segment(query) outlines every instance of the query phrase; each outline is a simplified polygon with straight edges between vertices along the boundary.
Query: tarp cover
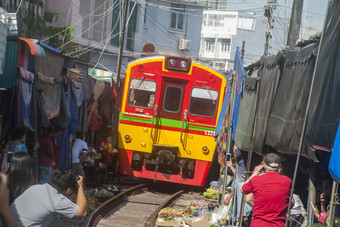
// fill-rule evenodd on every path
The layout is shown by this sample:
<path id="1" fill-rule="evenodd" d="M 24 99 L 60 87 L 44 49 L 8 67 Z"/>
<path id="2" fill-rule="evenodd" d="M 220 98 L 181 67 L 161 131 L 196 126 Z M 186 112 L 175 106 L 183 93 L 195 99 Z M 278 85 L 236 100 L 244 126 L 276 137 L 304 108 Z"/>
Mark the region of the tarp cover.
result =
<path id="1" fill-rule="evenodd" d="M 339 163 L 340 157 L 340 127 L 338 127 L 338 132 L 337 130 L 336 138 L 334 144 L 333 150 L 331 154 L 331 158 L 330 159 L 328 169 L 329 167 L 329 171 L 334 181 L 336 181 L 336 183 L 340 183 L 340 167 Z"/>
<path id="2" fill-rule="evenodd" d="M 253 70 L 251 77 L 246 77 L 244 84 L 243 95 L 241 99 L 239 109 L 238 122 L 235 135 L 235 143 L 239 149 L 248 151 L 252 135 L 253 127 L 255 116 L 256 95 L 257 81 L 257 76 L 258 70 Z"/>
<path id="3" fill-rule="evenodd" d="M 254 133 L 253 149 L 254 153 L 263 154 L 262 148 L 263 148 L 265 138 L 267 129 L 267 123 L 269 118 L 273 103 L 280 77 L 281 71 L 281 63 L 283 58 L 281 54 L 264 58 L 261 59 L 262 64 L 262 68 L 259 70 L 258 75 L 260 78 L 258 94 L 258 101 L 256 113 L 256 125 Z"/>
<path id="4" fill-rule="evenodd" d="M 35 61 L 34 66 L 35 72 L 39 72 L 46 76 L 55 76 L 62 75 L 62 71 L 64 63 L 64 59 L 61 55 L 54 52 L 48 49 L 45 50 L 46 56 L 46 58 L 36 58 Z"/>
<path id="5" fill-rule="evenodd" d="M 239 47 L 237 47 L 235 57 L 234 69 L 236 82 L 236 88 L 234 100 L 233 117 L 233 125 L 232 123 L 233 136 L 235 139 L 235 135 L 238 121 L 239 107 L 243 89 L 243 85 L 244 79 L 245 77 L 246 79 L 247 75 L 244 68 L 239 49 Z"/>
<path id="6" fill-rule="evenodd" d="M 315 70 L 315 78 L 311 100 L 311 105 L 309 109 L 306 136 L 307 140 L 313 145 L 324 147 L 329 150 L 333 145 L 340 119 L 340 104 L 339 106 L 340 91 L 339 87 L 340 83 L 340 1 L 332 1 L 329 7 L 328 20 L 326 24 L 318 58 L 317 66 Z"/>
<path id="7" fill-rule="evenodd" d="M 306 110 L 307 102 L 314 69 L 318 44 L 313 43 L 299 50 L 285 50 L 283 53 L 285 57 L 281 78 L 278 86 L 268 124 L 265 144 L 270 146 L 282 153 L 289 154 L 297 154 L 299 146 Z M 310 155 L 306 154 L 304 155 L 308 157 Z"/>

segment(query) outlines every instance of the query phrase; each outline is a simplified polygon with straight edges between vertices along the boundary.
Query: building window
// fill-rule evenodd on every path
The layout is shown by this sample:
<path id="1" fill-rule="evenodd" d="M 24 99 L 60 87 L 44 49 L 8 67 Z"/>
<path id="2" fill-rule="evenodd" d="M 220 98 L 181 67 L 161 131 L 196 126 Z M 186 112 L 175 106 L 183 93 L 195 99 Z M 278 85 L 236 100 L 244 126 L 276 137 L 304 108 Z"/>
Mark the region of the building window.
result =
<path id="1" fill-rule="evenodd" d="M 110 6 L 109 5 L 109 1 L 101 0 L 96 0 L 94 6 L 96 10 L 93 16 L 93 40 L 97 42 L 101 42 L 102 40 L 107 39 L 108 34 L 107 33 L 108 29 L 107 24 L 108 26 L 108 16 L 106 13 L 108 10 Z"/>
<path id="2" fill-rule="evenodd" d="M 140 7 L 140 5 L 139 4 L 135 4 L 135 2 L 129 1 L 128 12 L 128 14 L 130 18 L 126 28 L 127 29 L 126 34 L 126 49 L 132 51 L 133 51 L 134 46 L 135 34 L 137 30 L 138 7 Z M 114 0 L 114 5 L 120 4 L 114 8 L 112 12 L 112 26 L 111 30 L 113 35 L 112 34 L 111 42 L 110 42 L 112 46 L 114 46 L 118 47 L 120 43 L 119 38 L 120 38 L 119 34 L 121 29 L 122 17 L 123 5 L 118 0 Z"/>
<path id="3" fill-rule="evenodd" d="M 135 38 L 135 34 L 137 30 L 137 19 L 138 7 L 140 7 L 140 5 L 135 3 L 131 4 L 130 4 L 129 11 L 130 19 L 127 26 L 127 32 L 126 49 L 132 51 L 133 51 Z M 129 2 L 132 3 L 131 1 Z"/>
<path id="4" fill-rule="evenodd" d="M 214 50 L 215 40 L 213 39 L 206 39 L 205 42 L 205 50 L 211 52 L 215 51 Z"/>
<path id="5" fill-rule="evenodd" d="M 221 39 L 221 52 L 229 52 L 230 50 L 230 39 Z"/>
<path id="6" fill-rule="evenodd" d="M 184 15 L 185 9 L 185 5 L 179 4 L 171 3 L 171 10 L 170 27 L 171 29 L 180 30 L 184 30 L 184 19 L 185 21 Z"/>

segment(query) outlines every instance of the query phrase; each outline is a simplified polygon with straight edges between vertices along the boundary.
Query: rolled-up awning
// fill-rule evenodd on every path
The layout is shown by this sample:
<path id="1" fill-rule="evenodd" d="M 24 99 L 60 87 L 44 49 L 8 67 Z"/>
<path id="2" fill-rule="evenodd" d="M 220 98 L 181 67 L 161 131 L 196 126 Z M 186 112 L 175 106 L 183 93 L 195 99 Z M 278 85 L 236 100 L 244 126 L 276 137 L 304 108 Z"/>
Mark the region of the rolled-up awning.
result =
<path id="1" fill-rule="evenodd" d="M 112 78 L 116 84 L 117 81 L 117 78 L 116 73 L 110 72 L 112 71 L 107 71 L 94 68 L 88 68 L 88 75 L 97 80 L 100 80 L 108 82 L 112 82 Z"/>
<path id="2" fill-rule="evenodd" d="M 44 47 L 42 47 L 33 40 L 32 39 L 24 38 L 19 37 L 19 40 L 24 42 L 29 46 L 30 54 L 34 56 L 46 57 L 45 52 L 43 48 Z"/>

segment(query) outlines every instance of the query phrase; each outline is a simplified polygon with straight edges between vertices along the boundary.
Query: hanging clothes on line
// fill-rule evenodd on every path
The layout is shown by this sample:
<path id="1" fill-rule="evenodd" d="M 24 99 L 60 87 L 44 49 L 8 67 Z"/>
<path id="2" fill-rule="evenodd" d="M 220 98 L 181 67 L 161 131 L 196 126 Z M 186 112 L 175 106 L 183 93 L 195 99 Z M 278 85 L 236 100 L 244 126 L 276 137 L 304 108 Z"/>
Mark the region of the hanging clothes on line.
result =
<path id="1" fill-rule="evenodd" d="M 61 91 L 60 86 L 62 86 L 63 78 L 62 76 L 53 77 L 49 77 L 42 74 L 42 73 L 38 72 L 38 77 L 41 82 L 43 89 L 43 94 L 45 102 L 45 106 L 44 107 L 48 117 L 50 119 L 54 118 L 58 116 L 60 111 L 61 95 Z"/>
<path id="2" fill-rule="evenodd" d="M 32 122 L 32 89 L 34 81 L 34 74 L 28 71 L 21 67 L 20 68 L 19 89 L 19 93 L 21 110 L 22 124 L 28 128 L 32 131 L 34 131 L 34 128 Z"/>

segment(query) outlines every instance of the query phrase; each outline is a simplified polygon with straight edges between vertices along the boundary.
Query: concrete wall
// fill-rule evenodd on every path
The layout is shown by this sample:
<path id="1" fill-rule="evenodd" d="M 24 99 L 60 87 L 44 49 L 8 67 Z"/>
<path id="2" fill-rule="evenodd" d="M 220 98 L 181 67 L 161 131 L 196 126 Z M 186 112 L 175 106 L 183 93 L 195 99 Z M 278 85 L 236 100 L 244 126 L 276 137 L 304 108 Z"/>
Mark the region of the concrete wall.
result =
<path id="1" fill-rule="evenodd" d="M 202 19 L 202 14 L 203 10 L 202 7 L 196 6 L 191 6 L 187 5 L 185 15 L 185 25 L 183 31 L 177 31 L 170 28 L 171 9 L 171 5 L 170 1 L 166 2 L 162 2 L 162 7 L 155 7 L 161 2 L 153 0 L 149 4 L 146 11 L 146 22 L 144 25 L 144 33 L 143 37 L 144 43 L 152 43 L 155 47 L 155 52 L 161 54 L 179 55 L 184 56 L 197 57 L 199 53 L 200 43 L 200 38 Z M 188 51 L 182 51 L 178 49 L 180 39 L 190 40 L 189 49 Z"/>
<path id="2" fill-rule="evenodd" d="M 244 60 L 243 58 L 244 66 L 255 62 L 263 56 L 264 52 L 265 36 L 266 22 L 266 18 L 261 15 L 250 15 L 240 14 L 239 18 L 254 18 L 253 30 L 247 29 L 243 29 L 241 24 L 238 25 L 237 34 L 233 36 L 231 50 L 231 55 L 234 59 L 236 48 L 238 45 L 241 51 L 242 46 L 242 42 L 245 41 L 245 45 Z M 248 26 L 243 26 L 246 27 Z"/>

